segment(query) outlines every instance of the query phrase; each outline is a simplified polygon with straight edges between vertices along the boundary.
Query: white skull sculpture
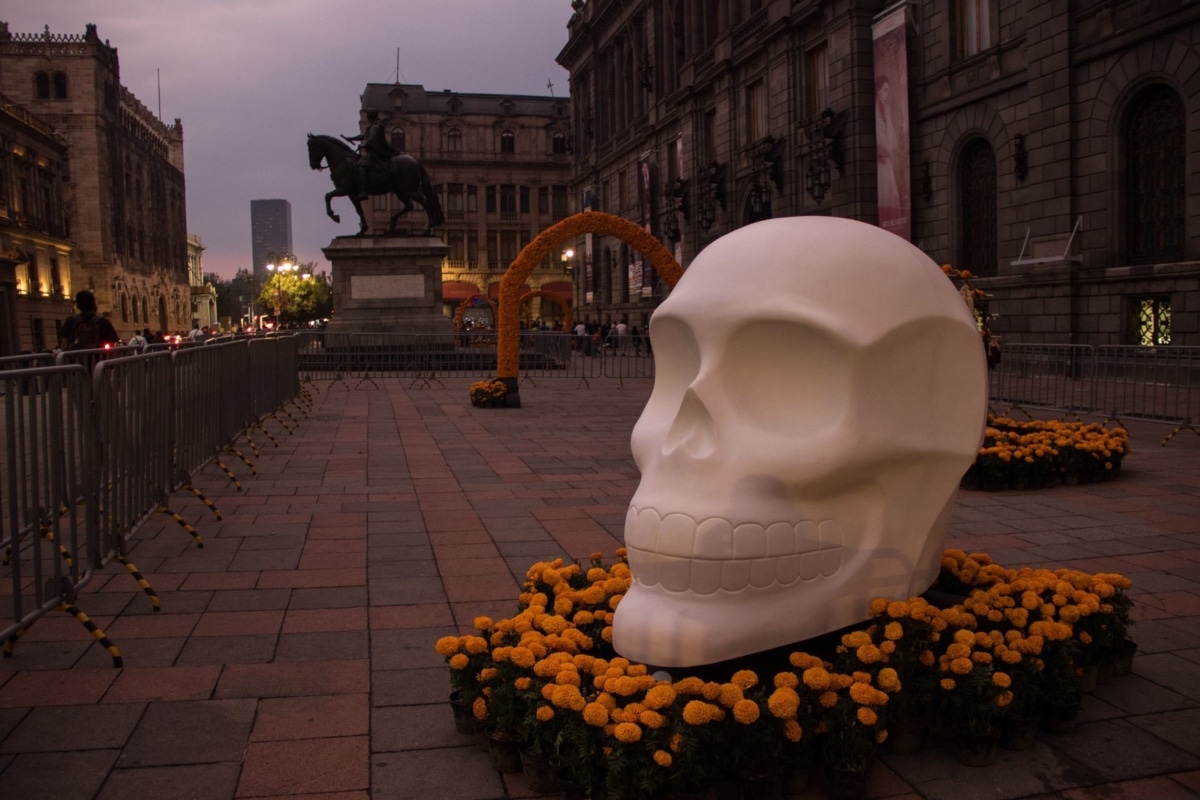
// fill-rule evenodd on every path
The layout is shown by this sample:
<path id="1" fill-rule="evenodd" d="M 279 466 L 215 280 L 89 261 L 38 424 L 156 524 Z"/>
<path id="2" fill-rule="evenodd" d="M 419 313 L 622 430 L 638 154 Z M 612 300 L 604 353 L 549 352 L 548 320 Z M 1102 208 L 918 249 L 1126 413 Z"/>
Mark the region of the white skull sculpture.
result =
<path id="1" fill-rule="evenodd" d="M 939 570 L 946 527 L 959 480 L 978 452 L 985 424 L 987 383 L 982 340 L 963 300 L 936 264 L 913 245 L 875 226 L 835 217 L 799 217 L 762 221 L 716 240 L 700 254 L 654 315 L 651 325 L 657 372 L 653 391 L 632 435 L 632 452 L 643 475 L 627 515 L 625 538 L 634 581 L 615 614 L 614 646 L 622 656 L 657 666 L 687 666 L 712 663 L 810 638 L 868 618 L 873 596 L 905 598 L 928 588 Z"/>

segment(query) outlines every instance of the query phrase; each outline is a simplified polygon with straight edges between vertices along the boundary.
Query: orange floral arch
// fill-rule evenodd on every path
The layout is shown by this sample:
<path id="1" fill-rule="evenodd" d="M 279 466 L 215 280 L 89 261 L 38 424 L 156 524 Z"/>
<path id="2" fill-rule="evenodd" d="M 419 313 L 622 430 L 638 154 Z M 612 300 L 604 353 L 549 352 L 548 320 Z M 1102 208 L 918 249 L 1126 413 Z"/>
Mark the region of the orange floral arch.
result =
<path id="1" fill-rule="evenodd" d="M 555 293 L 541 290 L 534 290 L 520 297 L 518 308 L 523 305 L 529 300 L 535 298 L 549 299 L 557 303 L 563 311 L 564 317 L 564 331 L 570 331 L 573 326 L 573 316 L 571 306 L 562 297 Z"/>
<path id="2" fill-rule="evenodd" d="M 460 330 L 462 327 L 464 314 L 467 309 L 472 307 L 472 302 L 477 299 L 481 299 L 485 301 L 490 308 L 494 319 L 498 317 L 496 304 L 486 294 L 476 294 L 463 300 L 456 309 L 453 319 L 452 325 L 455 330 Z"/>
<path id="3" fill-rule="evenodd" d="M 507 381 L 510 394 L 516 392 L 516 380 L 519 375 L 519 320 L 520 290 L 536 266 L 560 245 L 580 235 L 588 233 L 616 236 L 646 256 L 668 286 L 674 287 L 682 275 L 682 269 L 671 253 L 652 235 L 642 227 L 626 219 L 602 212 L 589 211 L 573 215 L 547 229 L 536 237 L 518 254 L 501 279 L 497 328 L 497 355 L 498 377 Z"/>

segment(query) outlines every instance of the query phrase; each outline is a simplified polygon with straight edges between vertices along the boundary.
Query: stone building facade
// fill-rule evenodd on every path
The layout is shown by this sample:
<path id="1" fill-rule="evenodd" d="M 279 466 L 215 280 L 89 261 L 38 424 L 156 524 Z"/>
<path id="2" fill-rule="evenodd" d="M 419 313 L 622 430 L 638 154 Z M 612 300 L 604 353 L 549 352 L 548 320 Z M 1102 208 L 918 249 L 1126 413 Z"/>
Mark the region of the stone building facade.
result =
<path id="1" fill-rule="evenodd" d="M 76 246 L 69 265 L 72 287 L 94 291 L 101 313 L 107 313 L 123 339 L 142 327 L 170 331 L 186 330 L 191 316 L 191 293 L 188 282 L 182 124 L 177 119 L 172 126 L 161 122 L 121 84 L 117 50 L 99 37 L 93 24 L 82 34 L 12 33 L 0 22 L 0 92 L 29 110 L 66 142 L 67 172 L 64 195 L 69 238 Z"/>
<path id="2" fill-rule="evenodd" d="M 537 234 L 571 214 L 569 187 L 571 172 L 570 102 L 567 98 L 428 91 L 422 86 L 406 84 L 368 84 L 361 98 L 363 112 L 378 111 L 394 150 L 414 156 L 425 168 L 440 197 L 446 221 L 441 233 L 450 250 L 443 266 L 443 298 L 447 315 L 452 316 L 459 305 L 477 294 L 497 299 L 500 279 L 517 255 Z M 522 308 L 524 319 L 552 324 L 563 318 L 562 304 L 571 303 L 571 271 L 576 261 L 559 257 L 540 265 L 527 282 L 528 293 L 537 292 Z M 373 197 L 369 219 L 373 232 L 384 231 L 399 202 L 393 197 Z M 426 218 L 417 209 L 399 222 L 403 231 L 423 231 Z M 481 300 L 476 321 L 486 325 L 491 314 Z"/>
<path id="3" fill-rule="evenodd" d="M 75 250 L 69 239 L 62 188 L 67 161 L 65 143 L 29 111 L 0 94 L 0 357 L 55 348 L 58 343 L 58 332 L 64 319 L 73 313 L 73 290 L 70 267 Z"/>
<path id="4" fill-rule="evenodd" d="M 1073 5 L 1040 0 L 920 0 L 892 5 L 860 0 L 642 0 L 578 2 L 558 62 L 570 71 L 575 161 L 571 190 L 583 206 L 615 213 L 649 226 L 685 266 L 708 242 L 735 228 L 769 216 L 828 214 L 887 224 L 902 218 L 910 239 L 937 261 L 972 270 L 987 290 L 991 329 L 1009 342 L 1200 345 L 1200 119 L 1199 5 L 1175 0 L 1147 5 L 1121 0 L 1081 0 Z M 666 289 L 619 240 L 589 236 L 578 245 L 586 264 L 578 286 L 579 316 L 642 325 Z M 881 73 L 873 31 L 896 19 L 899 101 L 891 106 L 907 118 L 907 168 L 894 173 L 905 205 L 899 218 L 880 197 L 895 190 L 881 182 L 885 135 L 880 134 Z"/>

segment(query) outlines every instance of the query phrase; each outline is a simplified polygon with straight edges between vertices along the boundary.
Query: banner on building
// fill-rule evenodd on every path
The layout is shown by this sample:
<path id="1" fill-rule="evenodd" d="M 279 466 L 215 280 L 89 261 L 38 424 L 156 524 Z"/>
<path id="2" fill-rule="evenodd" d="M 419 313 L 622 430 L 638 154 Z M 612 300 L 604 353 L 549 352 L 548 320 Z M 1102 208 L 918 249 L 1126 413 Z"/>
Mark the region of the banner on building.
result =
<path id="1" fill-rule="evenodd" d="M 683 256 L 686 233 L 686 219 L 681 208 L 677 208 L 675 212 L 679 233 L 679 237 L 674 246 L 674 255 L 676 262 L 682 266 L 684 260 Z M 676 161 L 675 165 L 675 176 L 684 176 L 684 162 L 683 139 L 680 135 L 675 150 Z"/>
<path id="2" fill-rule="evenodd" d="M 593 279 L 593 252 L 594 238 L 593 234 L 589 233 L 585 235 L 585 243 L 584 252 L 580 257 L 582 264 L 583 285 L 584 289 L 583 302 L 587 304 L 594 302 Z M 585 212 L 592 211 L 594 206 L 594 188 L 589 186 L 583 189 L 581 200 L 581 209 Z"/>
<path id="3" fill-rule="evenodd" d="M 652 235 L 653 205 L 654 166 L 651 160 L 651 153 L 647 152 L 639 159 L 638 180 L 638 194 L 640 214 L 639 224 Z M 629 300 L 641 296 L 650 296 L 653 286 L 651 273 L 652 269 L 641 252 L 632 252 L 629 264 Z"/>
<path id="4" fill-rule="evenodd" d="M 880 14 L 873 25 L 876 136 L 878 184 L 878 214 L 881 227 L 911 241 L 911 217 L 909 107 L 906 43 L 906 4 L 902 3 Z"/>

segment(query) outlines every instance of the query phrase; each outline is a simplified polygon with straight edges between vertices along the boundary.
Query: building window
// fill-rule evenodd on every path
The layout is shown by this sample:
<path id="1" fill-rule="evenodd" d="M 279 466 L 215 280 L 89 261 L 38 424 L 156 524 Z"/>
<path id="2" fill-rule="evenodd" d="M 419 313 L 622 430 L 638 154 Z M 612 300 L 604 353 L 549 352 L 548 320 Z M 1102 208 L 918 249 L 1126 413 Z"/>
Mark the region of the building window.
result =
<path id="1" fill-rule="evenodd" d="M 452 218 L 461 218 L 463 211 L 463 185 L 460 183 L 451 183 L 447 185 L 447 196 L 446 211 L 448 215 L 453 215 Z"/>
<path id="2" fill-rule="evenodd" d="M 1133 344 L 1144 346 L 1167 345 L 1171 344 L 1171 310 L 1170 299 L 1166 297 L 1135 298 L 1132 304 L 1133 314 Z"/>
<path id="3" fill-rule="evenodd" d="M 516 186 L 512 184 L 503 184 L 499 186 L 500 192 L 500 210 L 501 214 L 510 214 L 515 215 L 517 211 L 517 195 Z"/>
<path id="4" fill-rule="evenodd" d="M 958 58 L 963 59 L 980 53 L 992 46 L 991 0 L 954 0 L 953 7 L 956 18 L 955 25 L 957 52 Z"/>
<path id="5" fill-rule="evenodd" d="M 477 187 L 473 185 L 466 185 L 466 200 L 468 213 L 473 213 L 477 212 Z"/>
<path id="6" fill-rule="evenodd" d="M 520 189 L 520 214 L 530 214 L 530 192 L 529 187 L 521 186 Z"/>
<path id="7" fill-rule="evenodd" d="M 765 99 L 765 91 L 763 81 L 759 80 L 749 85 L 746 92 L 746 101 L 747 143 L 756 142 L 767 135 L 767 115 Z"/>
<path id="8" fill-rule="evenodd" d="M 54 99 L 62 100 L 67 98 L 68 94 L 67 89 L 67 77 L 65 73 L 60 72 L 56 72 L 53 76 Z"/>
<path id="9" fill-rule="evenodd" d="M 1124 163 L 1127 260 L 1129 264 L 1150 264 L 1182 260 L 1184 252 L 1185 216 L 1186 135 L 1184 106 L 1176 92 L 1163 84 L 1146 88 L 1131 104 L 1124 123 L 1125 157 Z"/>
<path id="10" fill-rule="evenodd" d="M 401 153 L 406 151 L 406 142 L 405 131 L 401 128 L 395 128 L 391 130 L 390 145 L 393 150 Z"/>
<path id="11" fill-rule="evenodd" d="M 496 195 L 496 186 L 492 185 L 486 186 L 486 196 L 485 207 L 487 213 L 495 213 L 497 210 Z"/>
<path id="12" fill-rule="evenodd" d="M 550 211 L 549 198 L 549 187 L 542 186 L 538 190 L 538 214 L 543 216 L 548 215 Z"/>
<path id="13" fill-rule="evenodd" d="M 506 130 L 501 133 L 500 142 L 500 153 L 515 153 L 515 136 L 512 131 Z"/>
<path id="14" fill-rule="evenodd" d="M 462 135 L 460 130 L 456 129 L 453 129 L 449 131 L 447 138 L 447 148 L 449 152 L 456 153 L 461 153 L 462 149 Z"/>
<path id="15" fill-rule="evenodd" d="M 829 75 L 828 70 L 828 46 L 822 45 L 807 53 L 807 112 L 809 116 L 815 115 L 829 107 L 828 94 Z"/>
<path id="16" fill-rule="evenodd" d="M 128 297 L 123 292 L 120 297 L 120 307 L 121 319 L 123 323 L 129 323 L 129 310 Z"/>
<path id="17" fill-rule="evenodd" d="M 555 219 L 565 219 L 568 212 L 568 187 L 559 185 L 552 187 L 552 212 Z"/>
<path id="18" fill-rule="evenodd" d="M 711 163 L 718 160 L 717 135 L 717 116 L 715 110 L 710 110 L 705 112 L 704 117 L 703 140 L 702 146 L 706 163 Z"/>
<path id="19" fill-rule="evenodd" d="M 560 132 L 553 133 L 552 142 L 552 154 L 567 154 L 566 138 L 564 134 Z"/>
<path id="20" fill-rule="evenodd" d="M 967 145 L 959 159 L 958 184 L 960 207 L 960 251 L 958 268 L 968 270 L 978 277 L 989 277 L 997 275 L 997 178 L 995 153 L 989 143 L 980 137 Z"/>
<path id="21" fill-rule="evenodd" d="M 44 72 L 37 72 L 35 75 L 35 95 L 38 100 L 50 99 L 50 82 L 49 75 Z"/>

